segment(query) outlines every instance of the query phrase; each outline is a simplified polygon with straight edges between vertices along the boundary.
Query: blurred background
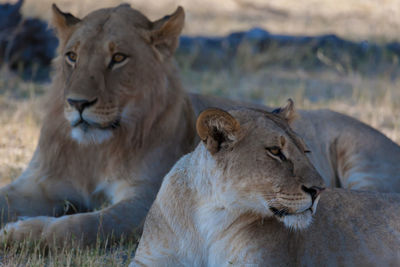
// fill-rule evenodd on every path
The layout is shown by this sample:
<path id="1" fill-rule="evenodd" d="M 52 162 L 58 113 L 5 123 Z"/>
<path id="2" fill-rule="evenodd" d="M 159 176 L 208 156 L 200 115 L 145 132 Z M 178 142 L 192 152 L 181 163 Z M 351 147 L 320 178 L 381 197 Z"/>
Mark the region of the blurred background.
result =
<path id="1" fill-rule="evenodd" d="M 400 144 L 400 62 L 400 0 L 214 0 L 132 0 L 127 2 L 153 20 L 173 12 L 179 4 L 186 10 L 186 24 L 176 58 L 181 71 L 181 77 L 185 88 L 189 91 L 257 102 L 273 106 L 282 105 L 289 96 L 294 99 L 298 107 L 307 109 L 328 108 L 353 116 L 378 129 Z M 41 122 L 41 97 L 46 92 L 51 71 L 49 64 L 55 54 L 56 40 L 46 24 L 51 15 L 51 3 L 55 2 L 62 10 L 81 17 L 98 8 L 114 6 L 122 2 L 117 0 L 82 0 L 78 1 L 56 0 L 26 0 L 22 2 L 0 0 L 0 184 L 8 183 L 19 175 L 30 159 L 38 140 Z"/>

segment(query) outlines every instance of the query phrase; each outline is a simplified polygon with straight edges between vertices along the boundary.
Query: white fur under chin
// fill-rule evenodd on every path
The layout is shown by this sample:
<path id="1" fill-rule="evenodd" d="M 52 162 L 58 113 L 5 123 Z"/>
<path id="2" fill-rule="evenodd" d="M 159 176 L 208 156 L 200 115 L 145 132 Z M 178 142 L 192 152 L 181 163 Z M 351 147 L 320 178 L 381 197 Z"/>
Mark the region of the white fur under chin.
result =
<path id="1" fill-rule="evenodd" d="M 308 210 L 301 213 L 288 215 L 281 217 L 277 218 L 282 222 L 283 222 L 286 227 L 290 229 L 297 230 L 301 230 L 307 228 L 312 222 L 312 211 Z"/>
<path id="2" fill-rule="evenodd" d="M 72 139 L 76 140 L 79 144 L 100 144 L 108 140 L 112 137 L 113 134 L 111 130 L 103 129 L 90 128 L 85 131 L 83 130 L 79 127 L 76 127 L 72 129 L 71 134 Z"/>

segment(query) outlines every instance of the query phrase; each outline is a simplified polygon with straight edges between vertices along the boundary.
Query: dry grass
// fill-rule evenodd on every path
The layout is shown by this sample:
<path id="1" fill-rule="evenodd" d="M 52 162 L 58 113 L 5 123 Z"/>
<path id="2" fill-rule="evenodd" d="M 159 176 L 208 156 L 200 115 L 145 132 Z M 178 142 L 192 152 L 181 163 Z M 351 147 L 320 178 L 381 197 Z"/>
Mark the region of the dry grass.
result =
<path id="1" fill-rule="evenodd" d="M 38 243 L 33 243 L 27 240 L 25 242 L 2 247 L 0 250 L 0 266 L 4 267 L 19 266 L 42 267 L 42 266 L 55 267 L 62 266 L 69 267 L 73 266 L 102 267 L 100 266 L 108 267 L 127 266 L 132 259 L 137 246 L 137 242 L 126 242 L 121 245 L 107 246 L 107 244 L 99 242 L 92 248 L 81 248 L 77 247 L 53 249 L 45 249 Z"/>
<path id="2" fill-rule="evenodd" d="M 32 83 L 25 83 L 7 71 L 3 69 L 0 73 L 0 123 L 1 127 L 0 142 L 0 186 L 8 183 L 20 175 L 21 171 L 25 168 L 32 155 L 37 143 L 39 133 L 40 115 L 40 107 L 38 107 L 39 100 L 36 96 L 36 91 L 41 92 L 43 89 L 41 85 L 36 85 Z"/>
<path id="3" fill-rule="evenodd" d="M 99 1 L 89 0 L 72 1 L 64 0 L 25 0 L 24 13 L 28 15 L 36 16 L 48 19 L 51 15 L 50 4 L 55 1 L 61 8 L 79 16 L 83 16 L 94 9 L 113 6 L 122 2 L 128 2 L 134 7 L 141 10 L 151 18 L 155 19 L 163 16 L 167 13 L 172 11 L 179 5 L 184 6 L 187 12 L 187 25 L 184 32 L 191 35 L 201 34 L 206 35 L 219 35 L 228 33 L 232 31 L 244 30 L 257 26 L 267 29 L 274 33 L 282 33 L 294 35 L 304 34 L 313 35 L 327 33 L 334 33 L 349 39 L 399 40 L 400 32 L 400 0 L 304 0 L 300 1 L 296 0 L 272 0 L 268 1 L 262 0 L 163 0 L 156 1 L 136 0 L 103 0 Z"/>
<path id="4" fill-rule="evenodd" d="M 292 97 L 300 108 L 328 108 L 354 116 L 380 130 L 396 142 L 400 144 L 400 79 L 381 72 L 373 78 L 350 72 L 326 71 L 306 71 L 299 65 L 297 69 L 271 68 L 255 68 L 251 65 L 257 60 L 248 55 L 238 66 L 218 71 L 195 71 L 182 65 L 182 77 L 185 87 L 190 91 L 250 100 L 274 106 L 283 104 L 287 98 Z M 133 2 L 132 6 L 144 10 L 153 20 L 171 11 L 179 4 L 184 5 L 188 13 L 185 34 L 200 34 L 217 35 L 254 26 L 263 26 L 275 33 L 304 34 L 335 33 L 351 39 L 367 38 L 381 41 L 398 39 L 400 28 L 400 1 L 388 0 L 324 0 L 283 1 L 273 0 L 268 2 L 260 0 L 187 1 L 166 0 L 153 2 L 138 0 Z M 19 175 L 30 159 L 36 146 L 41 124 L 41 95 L 46 89 L 45 85 L 23 82 L 5 70 L 0 70 L 0 184 L 8 183 Z M 55 254 L 47 254 L 37 248 L 29 248 L 23 245 L 0 251 L 1 266 L 122 266 L 126 264 L 133 246 L 118 247 L 111 250 L 99 247 L 83 250 L 65 250 Z M 81 16 L 99 7 L 111 6 L 121 1 L 115 0 L 93 1 L 88 0 L 76 1 L 55 1 L 63 8 Z M 48 8 L 53 0 L 27 0 L 24 9 L 25 14 L 48 18 L 50 13 Z"/>

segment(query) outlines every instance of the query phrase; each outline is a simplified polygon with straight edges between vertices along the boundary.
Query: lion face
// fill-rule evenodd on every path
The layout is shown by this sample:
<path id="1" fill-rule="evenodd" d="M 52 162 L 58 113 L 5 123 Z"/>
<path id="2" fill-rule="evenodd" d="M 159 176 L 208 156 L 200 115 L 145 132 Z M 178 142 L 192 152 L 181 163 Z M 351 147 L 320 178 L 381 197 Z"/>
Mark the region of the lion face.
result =
<path id="1" fill-rule="evenodd" d="M 214 172 L 215 176 L 213 187 L 218 199 L 226 208 L 245 213 L 249 212 L 258 214 L 264 217 L 274 217 L 290 228 L 297 229 L 303 229 L 309 225 L 316 210 L 320 194 L 324 186 L 322 179 L 305 155 L 308 151 L 304 143 L 290 128 L 288 123 L 294 116 L 293 106 L 291 104 L 285 108 L 280 110 L 278 114 L 274 114 L 251 110 L 239 110 L 219 115 L 211 110 L 209 114 L 201 114 L 197 125 L 200 130 L 199 121 L 203 120 L 203 133 L 199 134 L 211 153 L 218 171 Z"/>
<path id="2" fill-rule="evenodd" d="M 181 7 L 174 14 L 158 21 L 152 22 L 139 12 L 125 5 L 114 8 L 98 10 L 90 14 L 81 20 L 60 11 L 57 7 L 53 6 L 54 17 L 53 22 L 60 40 L 59 74 L 58 78 L 62 81 L 61 89 L 64 96 L 64 114 L 70 126 L 71 137 L 80 143 L 87 144 L 91 143 L 98 144 L 110 139 L 119 131 L 127 130 L 139 132 L 150 127 L 165 107 L 168 87 L 168 81 L 167 77 L 171 56 L 177 45 L 178 37 L 183 26 L 184 14 Z"/>

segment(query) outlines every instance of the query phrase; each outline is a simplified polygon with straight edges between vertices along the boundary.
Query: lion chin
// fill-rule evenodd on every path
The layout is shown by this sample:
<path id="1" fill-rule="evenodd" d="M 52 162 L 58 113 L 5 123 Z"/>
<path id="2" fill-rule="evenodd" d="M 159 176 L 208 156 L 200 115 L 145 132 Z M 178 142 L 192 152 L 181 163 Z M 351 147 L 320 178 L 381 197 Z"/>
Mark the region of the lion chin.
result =
<path id="1" fill-rule="evenodd" d="M 95 144 L 101 144 L 110 139 L 113 135 L 112 130 L 110 129 L 101 129 L 94 127 L 83 128 L 79 126 L 72 128 L 71 133 L 71 138 L 78 142 L 80 144 L 86 145 Z"/>
<path id="2" fill-rule="evenodd" d="M 283 222 L 284 225 L 288 228 L 294 230 L 302 230 L 308 227 L 312 222 L 312 211 L 310 210 L 306 210 L 306 211 L 299 213 L 287 215 L 278 218 L 279 221 Z"/>

